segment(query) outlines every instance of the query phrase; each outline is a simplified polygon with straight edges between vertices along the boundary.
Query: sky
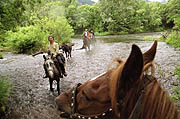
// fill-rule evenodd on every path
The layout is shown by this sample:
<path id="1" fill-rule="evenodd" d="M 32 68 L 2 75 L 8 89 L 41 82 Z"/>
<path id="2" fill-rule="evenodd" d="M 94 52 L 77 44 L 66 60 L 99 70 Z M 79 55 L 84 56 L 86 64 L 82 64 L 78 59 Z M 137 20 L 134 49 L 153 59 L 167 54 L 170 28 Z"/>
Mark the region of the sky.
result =
<path id="1" fill-rule="evenodd" d="M 90 1 L 98 2 L 98 0 L 92 0 Z"/>

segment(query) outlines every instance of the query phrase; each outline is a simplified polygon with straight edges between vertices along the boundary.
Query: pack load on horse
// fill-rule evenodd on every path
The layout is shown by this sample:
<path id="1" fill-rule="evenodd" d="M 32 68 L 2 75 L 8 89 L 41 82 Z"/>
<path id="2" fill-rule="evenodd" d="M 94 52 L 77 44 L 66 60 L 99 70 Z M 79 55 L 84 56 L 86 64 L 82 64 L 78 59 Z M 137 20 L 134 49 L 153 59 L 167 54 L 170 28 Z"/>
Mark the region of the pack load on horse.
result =
<path id="1" fill-rule="evenodd" d="M 54 80 L 58 81 L 57 82 L 57 86 L 58 94 L 60 94 L 59 83 L 61 77 L 62 79 L 64 74 L 64 76 L 68 76 L 67 75 L 65 71 L 65 58 L 62 53 L 59 53 L 59 46 L 55 41 L 54 43 L 54 38 L 53 36 L 49 36 L 48 39 L 50 43 L 48 49 L 48 54 L 47 56 L 43 55 L 44 60 L 44 64 L 45 76 L 42 78 L 49 78 L 50 86 L 50 90 L 53 91 L 52 85 Z"/>
<path id="2" fill-rule="evenodd" d="M 156 53 L 157 45 L 157 41 L 155 41 L 152 47 L 146 52 L 142 54 L 142 53 L 139 47 L 135 45 L 132 46 L 132 50 L 129 57 L 125 62 L 119 58 L 117 58 L 113 61 L 118 61 L 118 65 L 99 76 L 93 80 L 89 80 L 83 84 L 78 84 L 73 88 L 67 91 L 56 97 L 56 101 L 58 108 L 61 112 L 60 116 L 62 117 L 78 119 L 179 119 L 180 115 L 177 111 L 176 107 L 170 100 L 167 93 L 160 86 L 156 78 L 151 75 L 145 74 L 144 72 L 153 66 L 153 61 Z"/>

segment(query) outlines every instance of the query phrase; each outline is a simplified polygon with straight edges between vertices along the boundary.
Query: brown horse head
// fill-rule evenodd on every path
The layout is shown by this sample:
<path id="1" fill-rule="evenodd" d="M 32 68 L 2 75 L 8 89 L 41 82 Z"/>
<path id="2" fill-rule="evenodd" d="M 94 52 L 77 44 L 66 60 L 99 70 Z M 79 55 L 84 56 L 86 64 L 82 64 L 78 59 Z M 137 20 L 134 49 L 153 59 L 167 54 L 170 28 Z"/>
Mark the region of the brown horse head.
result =
<path id="1" fill-rule="evenodd" d="M 56 98 L 56 102 L 58 106 L 59 110 L 65 112 L 67 116 L 73 116 L 73 118 L 77 118 L 90 117 L 92 118 L 99 117 L 99 118 L 104 116 L 110 112 L 111 112 L 111 103 L 109 95 L 109 82 L 112 72 L 112 70 L 109 70 L 109 71 L 103 74 L 94 80 L 87 81 L 87 82 L 74 88 L 64 92 Z"/>
<path id="2" fill-rule="evenodd" d="M 116 80 L 111 81 L 111 77 L 115 77 L 112 75 L 117 75 L 118 73 L 118 77 L 121 77 L 121 73 L 119 76 L 119 70 L 123 71 L 123 73 L 122 77 L 123 77 L 129 74 L 129 77 L 125 77 L 127 78 L 133 83 L 133 78 L 138 79 L 141 75 L 143 70 L 149 69 L 147 68 L 152 65 L 152 62 L 156 53 L 157 41 L 155 41 L 153 45 L 148 51 L 143 54 L 141 52 L 139 48 L 135 45 L 133 45 L 133 52 L 130 56 L 126 62 L 118 58 L 117 58 L 113 60 L 118 62 L 118 66 L 112 69 L 101 75 L 93 80 L 88 81 L 85 83 L 81 85 L 76 86 L 76 87 L 65 92 L 64 92 L 56 98 L 56 102 L 60 111 L 64 112 L 66 113 L 62 113 L 62 116 L 70 117 L 71 116 L 74 118 L 80 118 L 84 117 L 88 118 L 89 117 L 94 118 L 96 117 L 101 118 L 104 116 L 109 116 L 110 119 L 113 119 L 112 107 L 111 102 L 112 102 L 110 92 L 110 88 L 115 87 L 117 86 L 111 82 L 116 82 Z M 121 87 L 123 87 L 121 92 L 119 96 L 122 98 L 126 96 L 126 92 L 131 88 L 131 85 L 135 85 L 136 84 L 127 84 L 126 86 L 126 80 L 122 81 L 124 82 L 119 82 Z M 128 66 L 130 65 L 134 65 L 132 66 L 137 69 L 135 70 Z M 132 62 L 131 62 L 133 58 L 137 59 Z M 124 68 L 125 66 L 129 68 L 125 69 Z M 142 62 L 145 60 L 147 62 Z"/>
<path id="3" fill-rule="evenodd" d="M 110 85 L 109 90 L 110 88 L 110 94 L 112 106 L 112 108 L 114 112 L 117 119 L 166 119 L 164 118 L 171 119 L 178 119 L 178 113 L 175 107 L 175 106 L 170 100 L 168 96 L 167 92 L 163 91 L 159 84 L 155 78 L 151 76 L 144 75 L 144 71 L 148 69 L 152 64 L 152 60 L 153 60 L 156 52 L 157 42 L 156 40 L 155 42 L 151 49 L 145 53 L 143 55 L 139 47 L 135 45 L 132 46 L 132 49 L 130 55 L 126 61 L 121 63 L 112 74 Z"/>

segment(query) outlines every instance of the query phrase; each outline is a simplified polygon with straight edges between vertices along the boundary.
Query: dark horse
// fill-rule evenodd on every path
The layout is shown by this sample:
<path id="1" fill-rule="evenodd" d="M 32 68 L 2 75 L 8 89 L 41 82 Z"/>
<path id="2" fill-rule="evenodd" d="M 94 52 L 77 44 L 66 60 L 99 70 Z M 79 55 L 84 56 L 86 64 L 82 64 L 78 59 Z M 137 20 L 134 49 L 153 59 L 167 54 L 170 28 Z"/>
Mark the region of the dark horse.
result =
<path id="1" fill-rule="evenodd" d="M 60 116 L 63 117 L 78 119 L 124 119 L 180 119 L 180 115 L 177 110 L 173 102 L 171 102 L 168 96 L 168 93 L 163 90 L 160 86 L 157 80 L 152 76 L 143 73 L 152 66 L 153 62 L 156 52 L 157 45 L 157 41 L 155 41 L 152 47 L 148 51 L 143 54 L 142 53 L 138 46 L 134 45 L 132 46 L 132 50 L 129 56 L 125 62 L 119 58 L 115 58 L 118 63 L 117 67 L 111 69 L 99 76 L 93 80 L 88 81 L 83 84 L 79 84 L 73 88 L 63 93 L 56 98 L 56 102 L 60 111 L 62 112 Z"/>
<path id="2" fill-rule="evenodd" d="M 66 58 L 71 58 L 72 46 L 74 46 L 74 43 L 63 43 L 60 47 L 61 50 L 62 48 L 63 52 L 64 53 L 66 54 Z"/>
<path id="3" fill-rule="evenodd" d="M 46 55 L 48 56 L 43 55 L 45 67 L 47 71 L 49 77 L 50 89 L 52 92 L 53 90 L 53 81 L 56 80 L 57 84 L 57 89 L 59 95 L 60 93 L 60 86 L 59 88 L 60 76 L 61 70 L 59 66 L 58 62 L 55 58 L 54 60 L 51 55 Z"/>

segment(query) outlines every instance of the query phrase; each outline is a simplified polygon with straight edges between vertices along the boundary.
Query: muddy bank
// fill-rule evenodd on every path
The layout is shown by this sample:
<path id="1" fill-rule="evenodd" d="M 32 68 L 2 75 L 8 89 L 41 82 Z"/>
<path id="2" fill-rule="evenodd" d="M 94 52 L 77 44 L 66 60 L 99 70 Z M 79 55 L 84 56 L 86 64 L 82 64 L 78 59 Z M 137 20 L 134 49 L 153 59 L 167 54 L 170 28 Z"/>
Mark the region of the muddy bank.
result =
<path id="1" fill-rule="evenodd" d="M 49 83 L 48 79 L 44 79 L 42 78 L 44 74 L 43 67 L 43 59 L 42 54 L 38 55 L 34 57 L 27 55 L 17 55 L 9 53 L 3 55 L 4 59 L 0 61 L 0 75 L 6 75 L 12 80 L 13 84 L 13 89 L 9 101 L 9 107 L 6 119 L 60 119 L 59 114 L 56 108 L 54 100 L 57 95 L 57 91 L 53 93 L 49 91 Z M 135 43 L 142 49 L 143 53 L 150 48 L 153 42 L 149 41 L 143 41 L 135 40 L 127 42 L 113 42 L 115 43 L 105 42 L 102 39 L 105 37 L 97 37 L 97 43 L 95 47 L 92 47 L 91 51 L 79 50 L 75 50 L 82 47 L 82 41 L 79 39 L 71 39 L 76 44 L 73 48 L 72 55 L 71 59 L 67 60 L 66 67 L 67 72 L 68 76 L 62 79 L 60 85 L 61 91 L 64 91 L 72 87 L 76 84 L 80 82 L 82 83 L 106 71 L 110 62 L 113 58 L 118 57 L 125 59 L 129 56 L 131 49 L 132 44 Z M 156 56 L 155 61 L 156 72 L 155 75 L 159 80 L 164 88 L 170 93 L 172 93 L 172 87 L 180 84 L 176 81 L 177 77 L 174 73 L 175 66 L 177 65 L 180 59 L 180 51 L 176 51 L 165 43 L 163 42 L 159 42 Z"/>

